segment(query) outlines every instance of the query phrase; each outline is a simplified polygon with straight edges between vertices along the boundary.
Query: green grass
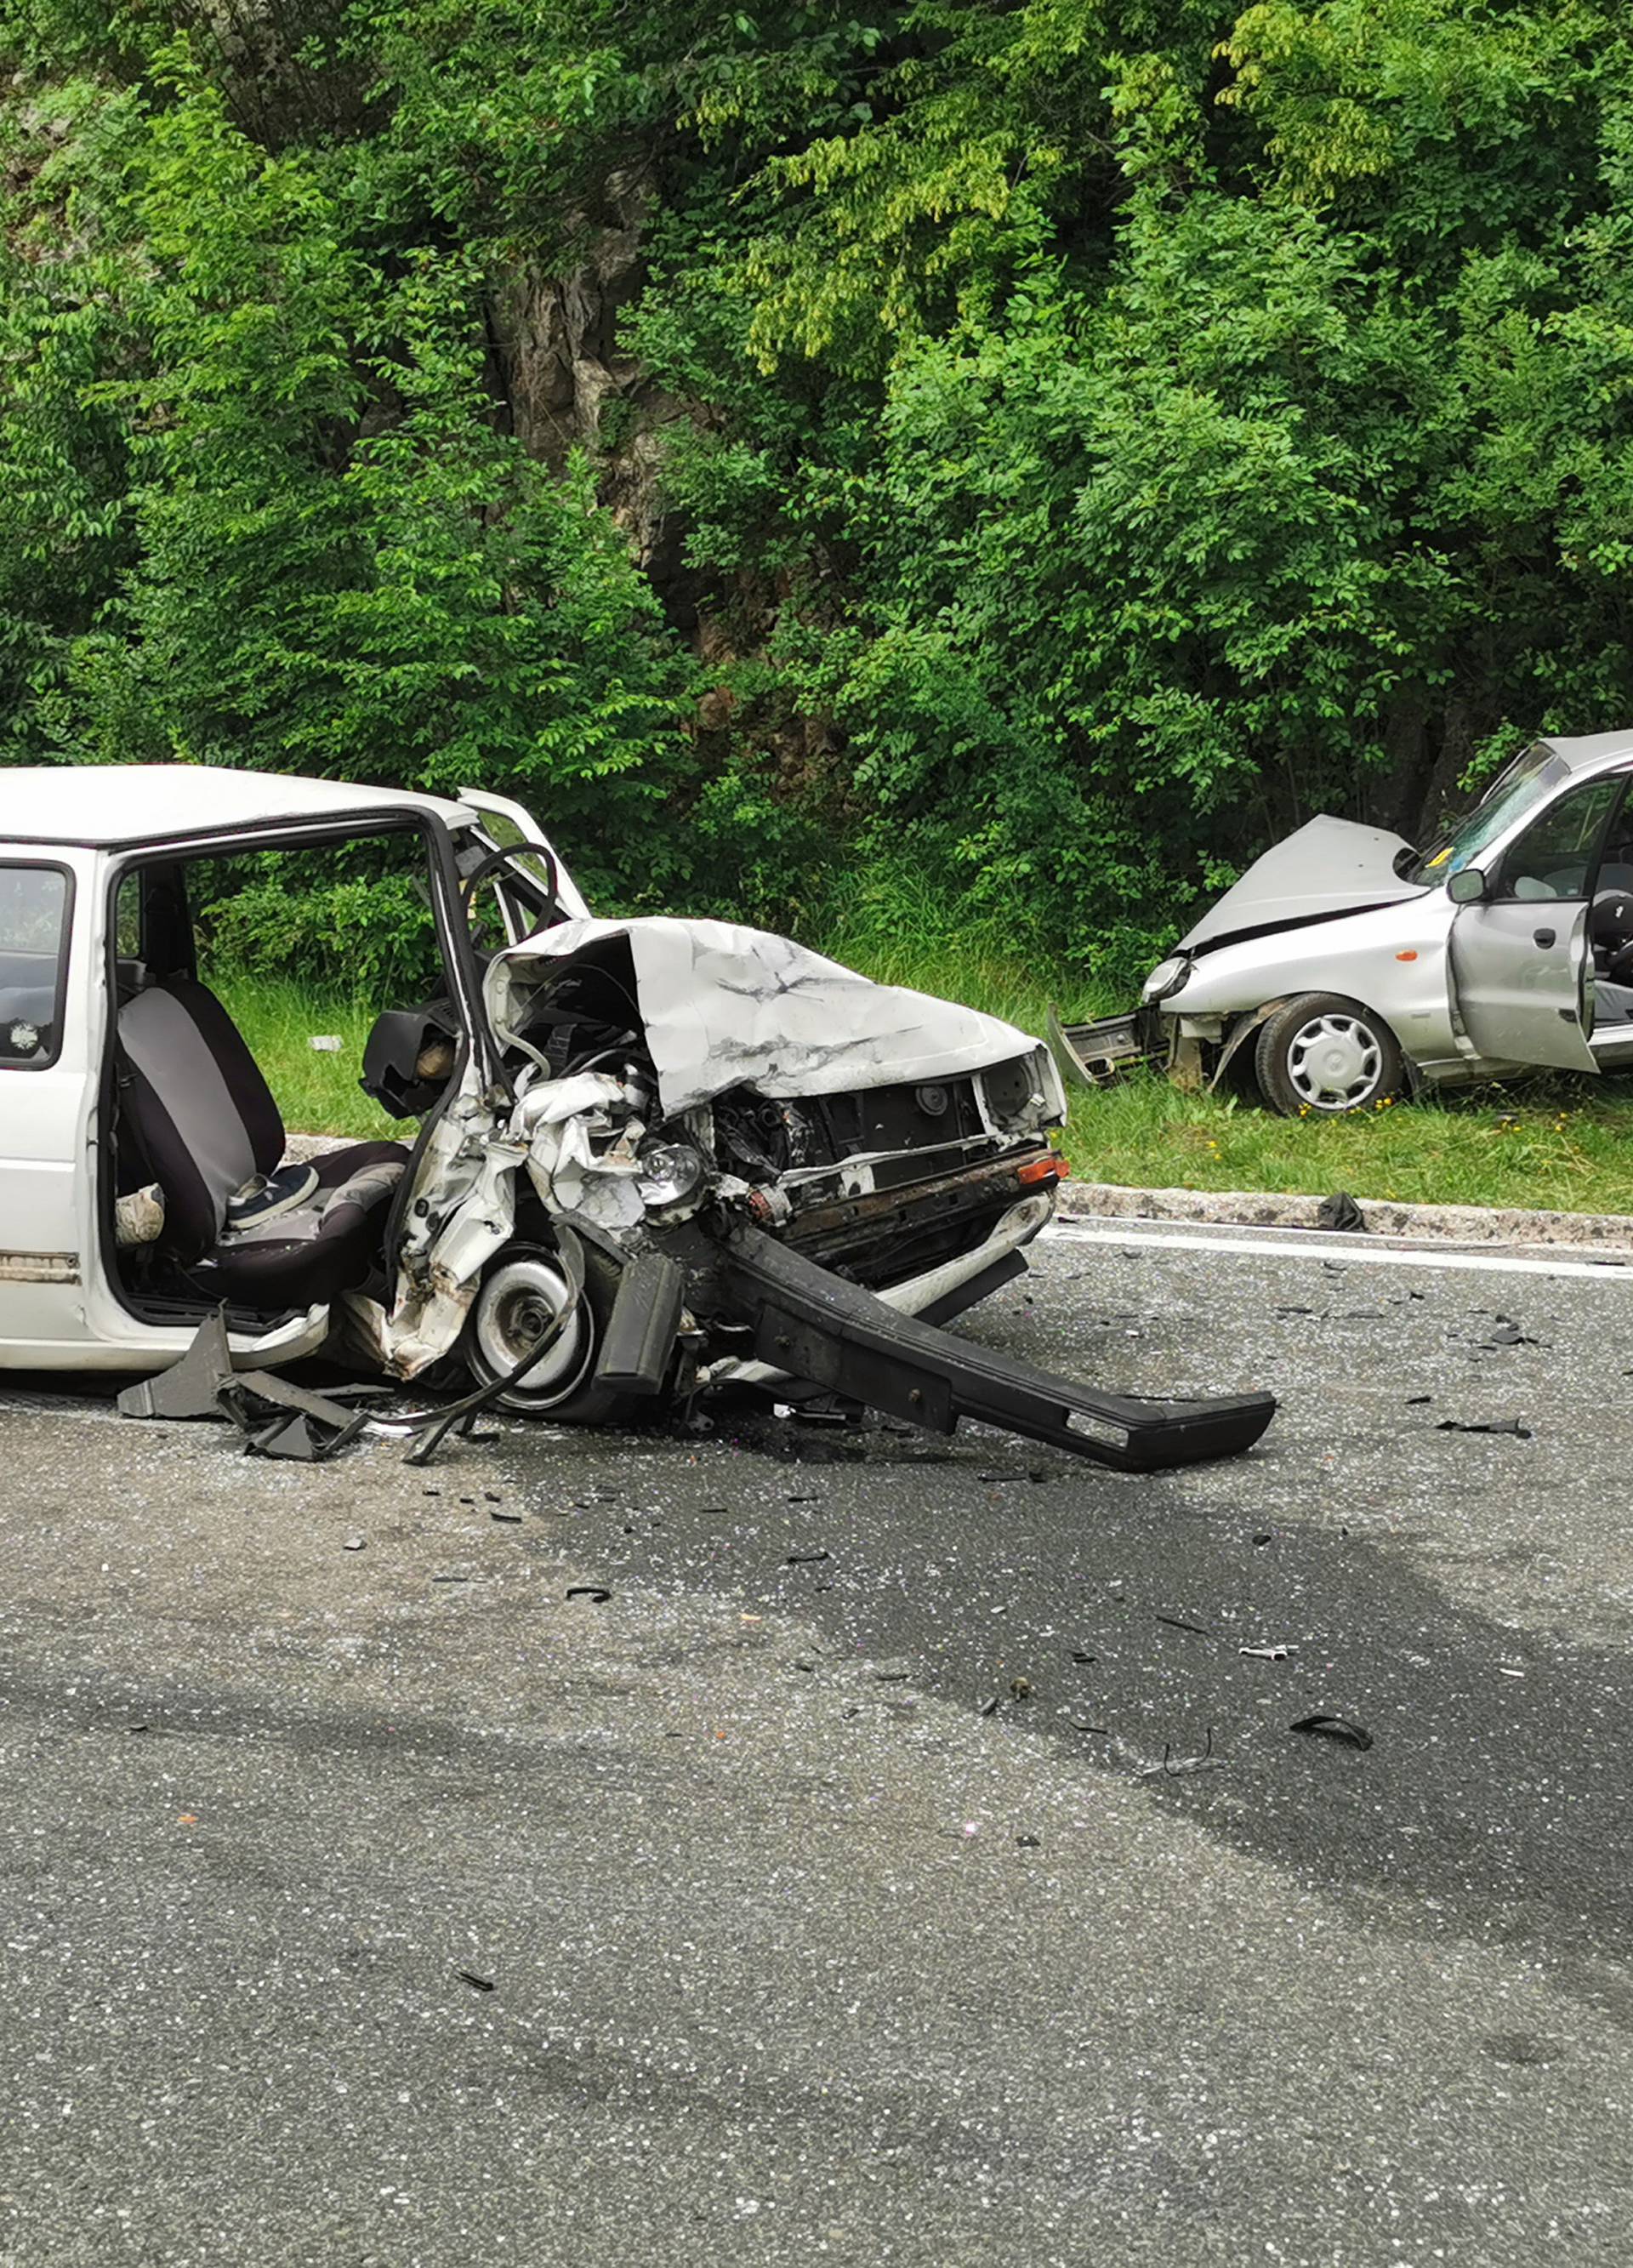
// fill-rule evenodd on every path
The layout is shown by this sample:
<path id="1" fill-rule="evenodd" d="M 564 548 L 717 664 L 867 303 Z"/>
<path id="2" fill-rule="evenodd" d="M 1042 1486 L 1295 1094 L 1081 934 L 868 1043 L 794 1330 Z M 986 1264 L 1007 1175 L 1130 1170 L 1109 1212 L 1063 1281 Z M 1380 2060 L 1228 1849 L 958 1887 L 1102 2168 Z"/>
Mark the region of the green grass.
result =
<path id="1" fill-rule="evenodd" d="M 1322 1194 L 1342 1189 L 1361 1198 L 1633 1213 L 1633 1080 L 1554 1078 L 1392 1107 L 1341 1121 L 1287 1120 L 1229 1098 L 1182 1094 L 1157 1075 L 1142 1072 L 1109 1089 L 1074 1094 L 1064 1146 L 1078 1177 L 1122 1185 Z M 291 1129 L 357 1137 L 401 1136 L 406 1130 L 378 1110 L 357 1086 L 362 1048 L 376 1009 L 288 979 L 226 977 L 213 978 L 265 1071 Z M 1008 958 L 992 942 L 967 939 L 951 952 L 908 921 L 891 927 L 862 922 L 822 934 L 820 947 L 878 978 L 962 999 L 1041 1034 L 1051 997 L 1072 1018 L 1103 1007 L 1092 992 Z M 311 1035 L 338 1035 L 345 1044 L 338 1055 L 312 1050 Z"/>
<path id="2" fill-rule="evenodd" d="M 331 1134 L 362 1138 L 401 1138 L 408 1129 L 382 1112 L 357 1086 L 364 1045 L 379 1005 L 349 999 L 295 980 L 214 971 L 208 979 L 228 1008 L 272 1089 L 287 1128 L 293 1131 Z M 314 1050 L 309 1043 L 313 1036 L 339 1036 L 344 1044 L 338 1054 Z"/>
<path id="3" fill-rule="evenodd" d="M 1083 1179 L 1123 1185 L 1325 1195 L 1341 1189 L 1362 1198 L 1618 1213 L 1633 1212 L 1633 1089 L 1627 1082 L 1560 1078 L 1398 1104 L 1338 1120 L 1286 1119 L 1226 1097 L 1182 1094 L 1156 1073 L 1141 1071 L 1114 1086 L 1074 1096 L 1065 1145 L 1075 1174 Z"/>

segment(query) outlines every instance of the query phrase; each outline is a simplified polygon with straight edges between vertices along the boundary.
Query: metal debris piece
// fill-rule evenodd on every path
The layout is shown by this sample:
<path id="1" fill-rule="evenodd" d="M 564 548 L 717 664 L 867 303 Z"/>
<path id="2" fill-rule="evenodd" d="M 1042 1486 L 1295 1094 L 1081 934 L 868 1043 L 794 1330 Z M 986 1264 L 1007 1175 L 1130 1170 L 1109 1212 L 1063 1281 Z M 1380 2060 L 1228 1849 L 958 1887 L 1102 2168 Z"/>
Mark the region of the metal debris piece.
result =
<path id="1" fill-rule="evenodd" d="M 1297 1647 L 1277 1643 L 1257 1646 L 1239 1646 L 1238 1651 L 1242 1657 L 1272 1661 L 1285 1660 L 1297 1651 Z"/>
<path id="2" fill-rule="evenodd" d="M 1373 1746 L 1373 1737 L 1366 1728 L 1357 1722 L 1340 1716 L 1318 1712 L 1293 1721 L 1290 1729 L 1313 1736 L 1324 1737 L 1364 1750 Z"/>
<path id="3" fill-rule="evenodd" d="M 343 1539 L 342 1549 L 349 1552 L 362 1551 L 365 1545 L 365 1539 L 361 1534 Z"/>
<path id="4" fill-rule="evenodd" d="M 1225 1769 L 1226 1760 L 1213 1754 L 1213 1728 L 1210 1726 L 1203 1751 L 1190 1755 L 1174 1756 L 1170 1744 L 1166 1744 L 1160 1763 L 1144 1767 L 1136 1776 L 1141 1778 L 1173 1778 L 1210 1770 Z"/>

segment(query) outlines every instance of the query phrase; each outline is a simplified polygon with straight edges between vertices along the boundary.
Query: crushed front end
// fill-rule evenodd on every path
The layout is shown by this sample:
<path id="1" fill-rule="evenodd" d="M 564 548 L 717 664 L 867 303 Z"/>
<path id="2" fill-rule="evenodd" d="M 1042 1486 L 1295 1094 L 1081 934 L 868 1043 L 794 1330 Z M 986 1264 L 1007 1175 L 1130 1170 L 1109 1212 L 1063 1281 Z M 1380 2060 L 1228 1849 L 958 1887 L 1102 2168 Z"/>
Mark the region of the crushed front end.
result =
<path id="1" fill-rule="evenodd" d="M 722 923 L 568 921 L 495 956 L 484 988 L 493 1056 L 474 1046 L 423 1140 L 402 1207 L 391 1302 L 350 1301 L 350 1332 L 379 1367 L 406 1380 L 457 1363 L 508 1406 L 574 1422 L 621 1422 L 713 1386 L 793 1377 L 949 1431 L 961 1415 L 988 1418 L 1082 1454 L 1135 1465 L 1218 1453 L 1219 1426 L 1166 1420 L 1170 1455 L 1153 1455 L 1155 1405 L 1113 1403 L 946 1337 L 934 1327 L 1021 1270 L 1021 1249 L 1047 1224 L 1064 1166 L 1050 1140 L 1064 1115 L 1064 1094 L 1049 1050 L 997 1019 L 860 977 L 786 940 Z M 1251 1396 L 1254 1437 L 1269 1411 Z"/>

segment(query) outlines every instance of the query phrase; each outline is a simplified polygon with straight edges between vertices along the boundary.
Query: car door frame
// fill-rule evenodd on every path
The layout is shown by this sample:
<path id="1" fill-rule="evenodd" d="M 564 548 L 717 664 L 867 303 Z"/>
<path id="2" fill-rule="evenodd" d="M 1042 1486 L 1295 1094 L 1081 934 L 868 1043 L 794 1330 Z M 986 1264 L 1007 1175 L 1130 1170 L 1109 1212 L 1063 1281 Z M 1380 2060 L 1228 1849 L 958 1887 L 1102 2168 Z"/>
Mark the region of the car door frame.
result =
<path id="1" fill-rule="evenodd" d="M 456 1061 L 443 1097 L 422 1123 L 384 1231 L 387 1269 L 394 1263 L 405 1199 L 430 1129 L 472 1069 L 483 1086 L 505 1084 L 498 1047 L 485 1018 L 479 968 L 467 929 L 452 838 L 441 817 L 408 805 L 399 812 L 379 807 L 292 819 L 287 816 L 196 834 L 174 832 L 107 845 L 99 853 L 93 914 L 96 924 L 81 977 L 87 1062 L 96 1104 L 88 1150 L 87 1226 L 81 1261 L 87 1315 L 93 1338 L 162 1354 L 184 1350 L 194 1331 L 190 1322 L 178 1329 L 146 1321 L 128 1305 L 107 1257 L 113 1248 L 114 1198 L 111 1139 L 95 1133 L 114 1123 L 117 953 L 116 903 L 122 879 L 140 865 L 317 847 L 394 833 L 417 834 L 426 847 L 433 922 L 461 1034 Z M 234 1351 L 295 1354 L 321 1343 L 327 1329 L 326 1309 L 313 1309 L 303 1326 L 286 1325 L 262 1338 L 232 1336 Z"/>
<path id="2" fill-rule="evenodd" d="M 1488 1060 L 1597 1073 L 1602 1066 L 1592 1049 L 1591 952 L 1587 934 L 1589 916 L 1611 828 L 1628 804 L 1633 761 L 1625 757 L 1570 775 L 1543 806 L 1527 812 L 1499 843 L 1490 846 L 1480 865 L 1490 881 L 1485 895 L 1457 908 L 1448 937 L 1448 973 L 1460 1024 L 1473 1047 Z M 1610 779 L 1617 788 L 1600 821 L 1579 898 L 1525 899 L 1499 895 L 1504 869 L 1517 846 L 1570 798 Z M 1534 986 L 1530 1001 L 1513 995 L 1496 1002 L 1478 1003 L 1463 974 L 1481 947 L 1482 933 L 1512 955 L 1514 968 L 1557 980 Z M 1563 954 L 1559 966 L 1534 964 L 1524 950 L 1527 941 L 1534 952 Z M 1548 917 L 1551 908 L 1570 919 Z"/>

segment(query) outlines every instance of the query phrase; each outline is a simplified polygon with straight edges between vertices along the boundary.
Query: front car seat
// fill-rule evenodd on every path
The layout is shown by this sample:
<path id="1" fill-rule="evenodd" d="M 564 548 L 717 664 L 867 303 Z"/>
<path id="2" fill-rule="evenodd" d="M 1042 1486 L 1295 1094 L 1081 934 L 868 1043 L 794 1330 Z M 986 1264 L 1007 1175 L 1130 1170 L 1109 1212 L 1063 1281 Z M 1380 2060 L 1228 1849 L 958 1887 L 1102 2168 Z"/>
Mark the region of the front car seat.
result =
<path id="1" fill-rule="evenodd" d="M 118 1013 L 117 1058 L 121 1124 L 135 1137 L 164 1196 L 166 1221 L 160 1248 L 183 1265 L 209 1269 L 212 1287 L 262 1309 L 324 1303 L 363 1279 L 379 1254 L 386 1210 L 409 1156 L 405 1145 L 386 1141 L 357 1143 L 313 1160 L 319 1185 L 303 1203 L 254 1228 L 227 1232 L 227 1202 L 256 1175 L 274 1173 L 283 1159 L 286 1133 L 275 1100 L 237 1027 L 209 988 L 189 977 L 173 976 L 136 994 Z"/>

